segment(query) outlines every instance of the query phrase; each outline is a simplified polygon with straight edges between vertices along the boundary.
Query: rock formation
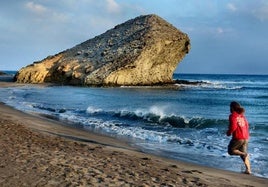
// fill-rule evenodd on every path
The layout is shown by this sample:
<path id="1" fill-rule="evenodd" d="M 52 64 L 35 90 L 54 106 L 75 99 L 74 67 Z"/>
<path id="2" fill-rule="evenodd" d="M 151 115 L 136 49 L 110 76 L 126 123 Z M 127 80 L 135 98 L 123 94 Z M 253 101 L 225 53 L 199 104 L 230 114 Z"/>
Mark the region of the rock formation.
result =
<path id="1" fill-rule="evenodd" d="M 4 75 L 8 75 L 4 72 L 0 71 L 0 76 Z"/>
<path id="2" fill-rule="evenodd" d="M 190 41 L 187 35 L 156 15 L 146 15 L 137 17 L 117 26 L 94 38 L 86 41 L 72 48 L 68 49 L 53 56 L 50 56 L 41 61 L 36 62 L 21 69 L 15 77 L 16 81 L 22 83 L 40 83 L 47 82 L 76 85 L 151 85 L 172 82 L 173 73 L 178 64 L 190 49 Z"/>

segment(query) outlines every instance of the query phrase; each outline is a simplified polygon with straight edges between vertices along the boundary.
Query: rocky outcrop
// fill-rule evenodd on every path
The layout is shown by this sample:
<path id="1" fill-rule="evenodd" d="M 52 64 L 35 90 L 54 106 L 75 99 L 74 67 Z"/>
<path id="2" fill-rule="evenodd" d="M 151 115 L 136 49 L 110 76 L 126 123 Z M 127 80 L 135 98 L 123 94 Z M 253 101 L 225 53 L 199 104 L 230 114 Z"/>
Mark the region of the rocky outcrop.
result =
<path id="1" fill-rule="evenodd" d="M 32 64 L 21 69 L 16 76 L 16 81 L 23 83 L 38 83 L 49 82 L 65 84 L 80 85 L 150 85 L 162 83 L 168 83 L 172 82 L 173 73 L 178 64 L 190 50 L 190 40 L 186 34 L 180 31 L 164 20 L 156 15 L 146 15 L 135 18 L 119 25 L 92 39 L 86 41 L 74 47 L 53 56 L 50 56 L 43 60 Z"/>
<path id="2" fill-rule="evenodd" d="M 4 75 L 8 75 L 4 72 L 0 71 L 0 76 Z"/>

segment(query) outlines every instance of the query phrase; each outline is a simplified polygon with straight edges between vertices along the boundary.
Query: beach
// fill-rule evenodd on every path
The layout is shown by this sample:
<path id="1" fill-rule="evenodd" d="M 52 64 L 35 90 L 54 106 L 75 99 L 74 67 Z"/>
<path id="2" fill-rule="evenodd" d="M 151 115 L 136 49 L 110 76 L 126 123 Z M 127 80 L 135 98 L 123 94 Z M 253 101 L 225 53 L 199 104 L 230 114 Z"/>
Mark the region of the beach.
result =
<path id="1" fill-rule="evenodd" d="M 61 122 L 46 118 L 21 112 L 1 103 L 0 106 L 0 143 L 1 147 L 0 152 L 0 186 L 267 186 L 268 179 L 240 173 L 216 169 L 164 158 L 144 153 L 137 149 L 129 146 L 127 142 L 90 132 L 68 126 Z M 13 83 L 1 83 L 0 86 L 14 86 Z"/>

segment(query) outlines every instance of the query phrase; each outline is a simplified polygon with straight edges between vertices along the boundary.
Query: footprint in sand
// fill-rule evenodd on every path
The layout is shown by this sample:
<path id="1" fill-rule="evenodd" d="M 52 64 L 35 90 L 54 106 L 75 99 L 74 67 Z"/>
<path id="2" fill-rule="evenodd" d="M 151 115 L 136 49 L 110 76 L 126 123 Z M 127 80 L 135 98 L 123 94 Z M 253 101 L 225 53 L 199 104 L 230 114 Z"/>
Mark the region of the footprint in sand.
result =
<path id="1" fill-rule="evenodd" d="M 181 172 L 186 173 L 191 173 L 189 174 L 197 173 L 201 173 L 199 174 L 203 173 L 197 170 L 185 170 Z"/>

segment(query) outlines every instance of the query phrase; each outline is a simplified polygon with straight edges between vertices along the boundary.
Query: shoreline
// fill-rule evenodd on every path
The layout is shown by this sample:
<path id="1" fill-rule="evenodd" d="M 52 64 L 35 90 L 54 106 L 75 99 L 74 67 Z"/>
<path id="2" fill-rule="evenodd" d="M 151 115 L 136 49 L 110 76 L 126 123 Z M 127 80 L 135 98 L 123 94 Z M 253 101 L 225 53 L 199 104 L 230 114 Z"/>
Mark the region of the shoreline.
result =
<path id="1" fill-rule="evenodd" d="M 0 126 L 1 132 L 0 139 L 0 143 L 3 147 L 0 151 L 1 158 L 0 167 L 0 186 L 48 186 L 69 185 L 73 186 L 77 185 L 86 186 L 171 186 L 267 186 L 268 179 L 234 172 L 211 168 L 164 158 L 144 153 L 130 146 L 126 142 L 102 135 L 93 133 L 70 127 L 61 122 L 56 121 L 39 116 L 36 116 L 19 111 L 0 102 Z M 4 86 L 15 86 L 12 82 Z M 0 87 L 3 86 L 0 82 Z"/>

